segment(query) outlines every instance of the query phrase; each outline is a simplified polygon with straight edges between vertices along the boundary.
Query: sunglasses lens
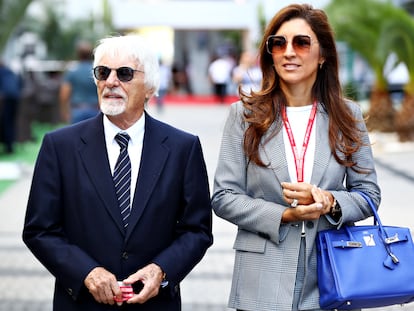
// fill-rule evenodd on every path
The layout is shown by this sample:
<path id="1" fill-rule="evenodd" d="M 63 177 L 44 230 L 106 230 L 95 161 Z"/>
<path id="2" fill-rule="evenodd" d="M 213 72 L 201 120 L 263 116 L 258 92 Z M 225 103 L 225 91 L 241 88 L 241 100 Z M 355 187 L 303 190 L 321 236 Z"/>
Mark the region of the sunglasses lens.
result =
<path id="1" fill-rule="evenodd" d="M 273 49 L 278 49 L 276 50 L 284 49 L 286 46 L 287 42 L 285 38 L 283 37 L 274 37 L 272 41 Z"/>
<path id="2" fill-rule="evenodd" d="M 298 35 L 293 38 L 292 44 L 295 50 L 300 51 L 305 51 L 310 49 L 311 43 L 311 38 L 308 36 L 302 35 Z"/>
<path id="3" fill-rule="evenodd" d="M 103 66 L 98 66 L 94 68 L 93 72 L 96 79 L 102 81 L 102 80 L 106 80 L 110 74 L 111 70 L 110 68 Z"/>
<path id="4" fill-rule="evenodd" d="M 127 82 L 132 80 L 134 76 L 134 71 L 132 68 L 128 67 L 121 67 L 117 69 L 116 70 L 117 76 L 119 80 L 123 82 Z M 109 68 L 105 66 L 98 66 L 94 68 L 93 72 L 96 79 L 102 81 L 107 80 L 110 74 L 112 69 Z"/>
<path id="5" fill-rule="evenodd" d="M 270 36 L 267 40 L 266 44 L 268 53 L 273 54 L 283 53 L 286 49 L 288 42 L 284 36 Z M 311 37 L 306 35 L 295 35 L 292 40 L 292 46 L 296 52 L 309 52 L 311 45 Z"/>
<path id="6" fill-rule="evenodd" d="M 275 53 L 282 51 L 286 48 L 287 42 L 285 38 L 281 36 L 272 36 L 268 38 L 267 43 L 267 47 L 268 51 L 270 54 Z"/>
<path id="7" fill-rule="evenodd" d="M 132 68 L 126 67 L 121 67 L 116 70 L 117 74 L 119 80 L 123 82 L 127 82 L 132 80 L 134 75 L 134 71 Z"/>

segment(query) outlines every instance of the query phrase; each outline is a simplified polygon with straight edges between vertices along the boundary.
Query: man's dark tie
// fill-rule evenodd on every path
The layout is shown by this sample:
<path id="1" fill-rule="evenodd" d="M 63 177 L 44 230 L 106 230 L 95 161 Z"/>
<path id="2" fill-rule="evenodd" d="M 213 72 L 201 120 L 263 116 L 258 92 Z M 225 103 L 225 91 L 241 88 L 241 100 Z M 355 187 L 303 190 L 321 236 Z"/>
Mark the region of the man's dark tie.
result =
<path id="1" fill-rule="evenodd" d="M 131 207 L 130 206 L 130 196 L 131 174 L 131 164 L 127 149 L 128 147 L 128 143 L 130 138 L 128 134 L 124 133 L 119 133 L 114 137 L 120 147 L 120 154 L 116 163 L 113 176 L 115 187 L 122 218 L 124 225 L 125 229 L 128 225 L 128 218 L 130 214 Z"/>

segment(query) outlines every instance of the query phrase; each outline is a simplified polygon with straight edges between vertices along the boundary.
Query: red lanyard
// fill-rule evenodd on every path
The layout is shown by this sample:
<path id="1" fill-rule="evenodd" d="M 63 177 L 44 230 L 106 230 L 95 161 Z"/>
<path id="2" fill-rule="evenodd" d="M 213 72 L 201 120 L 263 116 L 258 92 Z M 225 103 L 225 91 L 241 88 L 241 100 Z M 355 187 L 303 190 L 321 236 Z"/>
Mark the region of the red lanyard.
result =
<path id="1" fill-rule="evenodd" d="M 286 112 L 286 106 L 282 111 L 282 117 L 292 150 L 295 162 L 297 179 L 298 182 L 303 182 L 304 178 L 304 164 L 305 156 L 309 142 L 312 129 L 316 114 L 317 102 L 316 104 L 316 100 L 313 105 L 307 126 L 301 151 L 299 155 L 297 148 L 294 138 L 292 130 Z"/>

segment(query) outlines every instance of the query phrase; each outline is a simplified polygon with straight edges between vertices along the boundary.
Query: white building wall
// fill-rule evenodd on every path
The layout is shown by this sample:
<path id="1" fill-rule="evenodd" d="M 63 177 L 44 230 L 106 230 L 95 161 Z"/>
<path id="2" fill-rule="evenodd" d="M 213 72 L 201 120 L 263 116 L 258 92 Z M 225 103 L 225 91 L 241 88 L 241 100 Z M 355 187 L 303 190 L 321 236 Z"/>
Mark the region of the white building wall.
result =
<path id="1" fill-rule="evenodd" d="M 143 27 L 158 26 L 166 26 L 175 29 L 174 50 L 174 61 L 186 67 L 192 92 L 196 94 L 211 94 L 211 85 L 207 76 L 207 70 L 212 55 L 221 43 L 220 38 L 214 35 L 214 31 L 231 30 L 237 30 L 248 34 L 241 44 L 242 49 L 250 49 L 255 46 L 259 33 L 258 0 L 224 0 L 216 1 L 198 0 L 191 1 L 187 0 L 154 0 L 150 1 L 140 0 L 111 0 L 112 11 L 115 28 L 122 30 L 138 29 Z"/>
<path id="2" fill-rule="evenodd" d="M 200 31 L 240 30 L 243 34 L 243 42 L 239 42 L 243 49 L 253 50 L 261 36 L 259 21 L 259 5 L 263 6 L 266 20 L 271 19 L 276 12 L 283 7 L 296 1 L 280 0 L 110 0 L 114 24 L 117 29 L 134 29 L 151 26 L 168 26 L 180 32 L 175 40 L 175 60 L 181 62 L 184 54 L 188 62 L 188 72 L 190 76 L 191 86 L 195 94 L 203 94 L 211 92 L 211 86 L 207 78 L 207 68 L 215 45 L 214 36 L 207 36 L 209 41 L 207 46 L 201 49 L 198 43 Z M 323 7 L 329 0 L 309 1 L 316 7 Z"/>

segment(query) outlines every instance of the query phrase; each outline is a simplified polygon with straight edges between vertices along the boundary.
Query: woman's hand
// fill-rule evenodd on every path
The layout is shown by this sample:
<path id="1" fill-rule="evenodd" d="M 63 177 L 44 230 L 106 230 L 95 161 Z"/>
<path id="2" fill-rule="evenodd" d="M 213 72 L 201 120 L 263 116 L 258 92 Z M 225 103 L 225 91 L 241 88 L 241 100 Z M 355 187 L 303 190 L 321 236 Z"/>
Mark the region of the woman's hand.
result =
<path id="1" fill-rule="evenodd" d="M 312 189 L 314 186 L 308 183 L 291 183 L 283 182 L 282 184 L 284 200 L 290 205 L 297 199 L 297 204 L 304 205 L 308 205 L 314 203 L 315 201 L 312 194 Z"/>
<path id="2" fill-rule="evenodd" d="M 329 213 L 333 202 L 333 197 L 331 193 L 308 183 L 291 183 L 283 182 L 282 184 L 284 200 L 291 206 L 284 213 L 282 217 L 282 222 L 289 222 L 318 219 L 322 215 Z"/>

